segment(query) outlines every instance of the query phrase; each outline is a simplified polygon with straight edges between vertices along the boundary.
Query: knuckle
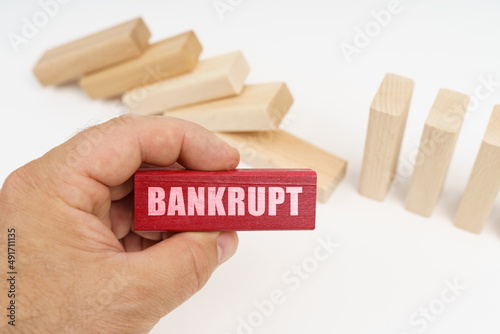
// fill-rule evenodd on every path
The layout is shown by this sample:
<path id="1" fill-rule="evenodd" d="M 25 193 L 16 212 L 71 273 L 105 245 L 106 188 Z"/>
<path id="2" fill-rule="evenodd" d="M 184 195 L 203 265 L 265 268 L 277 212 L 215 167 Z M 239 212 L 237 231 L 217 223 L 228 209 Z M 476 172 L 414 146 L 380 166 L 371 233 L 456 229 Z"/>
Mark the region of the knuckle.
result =
<path id="1" fill-rule="evenodd" d="M 21 167 L 13 172 L 6 178 L 0 191 L 1 202 L 8 203 L 10 202 L 11 204 L 16 203 L 20 195 L 19 192 L 23 192 L 23 190 L 26 186 L 27 182 L 29 182 L 28 177 L 24 171 L 25 167 Z"/>
<path id="2" fill-rule="evenodd" d="M 103 134 L 112 133 L 116 131 L 124 126 L 128 126 L 133 123 L 134 123 L 138 116 L 137 115 L 129 114 L 125 114 L 118 117 L 113 118 L 109 120 L 94 127 L 96 130 L 102 132 Z"/>
<path id="3" fill-rule="evenodd" d="M 128 113 L 122 115 L 115 119 L 118 121 L 122 123 L 128 124 L 133 123 L 137 120 L 139 116 L 134 114 Z"/>
<path id="4" fill-rule="evenodd" d="M 46 198 L 53 196 L 56 183 L 53 173 L 48 164 L 44 162 L 44 156 L 28 163 L 12 172 L 5 180 L 0 192 L 2 200 L 10 200 L 12 204 L 17 205 L 20 201 L 25 202 L 30 199 L 36 199 L 37 201 L 41 201 Z"/>
<path id="5" fill-rule="evenodd" d="M 20 182 L 19 178 L 16 171 L 15 171 L 10 174 L 10 176 L 9 174 L 5 180 L 1 189 L 1 194 L 3 198 L 7 197 L 8 199 L 14 190 L 18 188 L 18 186 L 17 186 Z"/>
<path id="6" fill-rule="evenodd" d="M 33 180 L 33 168 L 31 168 L 31 164 L 26 165 L 15 170 L 8 176 L 4 182 L 3 189 L 10 191 L 14 190 L 19 189 L 23 186 L 31 184 Z"/>

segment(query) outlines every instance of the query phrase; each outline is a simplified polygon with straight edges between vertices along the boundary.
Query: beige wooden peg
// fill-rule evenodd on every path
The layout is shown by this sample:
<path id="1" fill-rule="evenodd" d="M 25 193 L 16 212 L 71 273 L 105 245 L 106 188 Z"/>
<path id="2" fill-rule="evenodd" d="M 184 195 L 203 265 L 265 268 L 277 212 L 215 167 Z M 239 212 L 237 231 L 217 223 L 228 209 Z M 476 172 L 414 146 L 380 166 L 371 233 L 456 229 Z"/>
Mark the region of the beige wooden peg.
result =
<path id="1" fill-rule="evenodd" d="M 384 200 L 394 178 L 400 151 L 401 145 L 414 86 L 413 80 L 394 74 L 387 74 L 384 78 L 373 100 L 370 108 L 370 112 L 361 177 L 360 181 L 359 192 L 363 195 L 380 201 Z"/>
<path id="2" fill-rule="evenodd" d="M 451 90 L 441 89 L 438 94 L 431 109 L 426 121 L 413 174 L 408 191 L 405 205 L 406 209 L 413 212 L 426 217 L 430 217 L 441 193 L 443 185 L 454 150 L 457 139 L 460 131 L 470 98 L 466 95 Z"/>
<path id="3" fill-rule="evenodd" d="M 241 94 L 233 97 L 219 99 L 211 101 L 178 108 L 165 112 L 164 115 L 179 118 L 197 123 L 210 130 L 226 132 L 231 131 L 239 132 L 244 131 L 263 131 L 277 129 L 281 121 L 293 103 L 293 98 L 285 83 L 265 83 L 245 86 Z"/>
<path id="4" fill-rule="evenodd" d="M 167 78 L 191 71 L 196 66 L 202 47 L 194 32 L 190 31 L 153 44 L 146 49 L 140 56 L 83 76 L 79 83 L 81 88 L 93 99 L 115 97 L 131 89 L 145 85 L 159 82 Z"/>
<path id="5" fill-rule="evenodd" d="M 317 147 L 282 130 L 276 130 L 275 131 L 251 132 L 216 133 L 218 136 L 239 150 L 242 160 L 254 167 L 261 168 L 309 168 L 315 170 L 317 174 L 317 200 L 325 203 L 338 184 L 343 178 L 345 174 L 347 162 L 340 158 Z"/>
<path id="6" fill-rule="evenodd" d="M 481 146 L 472 172 L 466 188 L 464 192 L 455 217 L 455 226 L 460 228 L 477 234 L 481 232 L 489 216 L 500 188 L 500 105 L 496 105 L 493 111 Z"/>
<path id="7" fill-rule="evenodd" d="M 139 56 L 147 47 L 150 36 L 150 32 L 141 18 L 132 20 L 50 50 L 46 51 L 33 69 L 34 74 L 44 86 L 55 84 L 60 84 L 77 79 L 83 75 L 118 63 Z"/>
<path id="8" fill-rule="evenodd" d="M 122 99 L 132 112 L 144 115 L 158 114 L 171 109 L 192 104 L 230 96 L 234 96 L 241 93 L 246 79 L 249 73 L 249 66 L 242 53 L 238 51 L 226 54 L 200 61 L 196 68 L 191 72 L 181 75 L 149 85 L 137 88 L 126 93 Z"/>

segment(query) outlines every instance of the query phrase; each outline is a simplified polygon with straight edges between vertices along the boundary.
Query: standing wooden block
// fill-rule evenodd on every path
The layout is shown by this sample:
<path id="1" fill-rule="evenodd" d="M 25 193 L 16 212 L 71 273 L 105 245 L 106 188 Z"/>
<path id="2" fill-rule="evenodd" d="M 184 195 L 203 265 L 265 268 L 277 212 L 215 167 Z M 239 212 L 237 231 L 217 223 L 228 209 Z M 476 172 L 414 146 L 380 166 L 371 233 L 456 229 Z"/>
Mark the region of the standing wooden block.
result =
<path id="1" fill-rule="evenodd" d="M 242 160 L 251 165 L 258 168 L 309 168 L 316 171 L 318 184 L 317 197 L 318 201 L 325 203 L 338 184 L 344 177 L 346 169 L 346 161 L 337 157 L 298 138 L 282 130 L 274 130 L 276 131 L 248 132 L 216 133 L 218 136 L 239 150 Z"/>
<path id="2" fill-rule="evenodd" d="M 212 131 L 263 131 L 276 129 L 291 106 L 293 102 L 293 98 L 285 83 L 269 83 L 245 86 L 241 94 L 237 96 L 193 105 L 174 109 L 170 111 L 165 112 L 164 115 L 183 119 L 196 123 Z"/>
<path id="3" fill-rule="evenodd" d="M 239 94 L 243 88 L 244 82 L 249 73 L 249 66 L 241 52 L 234 52 L 220 56 L 201 61 L 192 72 L 182 75 L 147 86 L 141 87 L 126 93 L 123 97 L 123 101 L 129 108 L 134 113 L 146 115 L 161 113 L 170 109 L 191 104 Z"/>
<path id="4" fill-rule="evenodd" d="M 269 170 L 242 169 L 229 171 L 211 172 L 180 170 L 175 171 L 169 170 L 148 169 L 136 171 L 134 183 L 135 210 L 134 231 L 199 231 L 242 230 L 311 230 L 315 228 L 316 186 L 316 172 L 307 169 Z"/>
<path id="5" fill-rule="evenodd" d="M 156 43 L 147 48 L 140 56 L 131 60 L 85 75 L 80 81 L 81 88 L 92 98 L 109 98 L 119 95 L 128 90 L 145 85 L 158 82 L 164 79 L 190 71 L 196 66 L 202 47 L 194 32 L 190 31 Z"/>
<path id="6" fill-rule="evenodd" d="M 470 98 L 466 95 L 446 89 L 441 89 L 436 98 L 426 121 L 416 162 L 415 169 L 410 184 L 405 205 L 406 209 L 423 216 L 430 217 L 442 191 L 442 187 L 444 182 L 462 124 L 463 120 Z"/>
<path id="7" fill-rule="evenodd" d="M 491 116 L 483 141 L 467 186 L 461 200 L 455 219 L 455 225 L 460 228 L 475 233 L 480 233 L 482 230 L 489 216 L 500 188 L 500 105 L 496 105 Z"/>
<path id="8" fill-rule="evenodd" d="M 138 18 L 78 40 L 47 51 L 38 62 L 33 70 L 34 74 L 44 86 L 55 84 L 59 84 L 76 79 L 85 74 L 139 56 L 147 47 L 150 36 L 150 32 L 141 18 Z"/>
<path id="9" fill-rule="evenodd" d="M 363 164 L 361 174 L 359 192 L 363 195 L 380 201 L 384 200 L 395 175 L 398 160 L 409 108 L 414 86 L 413 80 L 394 74 L 387 74 L 384 78 L 372 103 L 370 109 L 370 115 L 366 140 Z"/>

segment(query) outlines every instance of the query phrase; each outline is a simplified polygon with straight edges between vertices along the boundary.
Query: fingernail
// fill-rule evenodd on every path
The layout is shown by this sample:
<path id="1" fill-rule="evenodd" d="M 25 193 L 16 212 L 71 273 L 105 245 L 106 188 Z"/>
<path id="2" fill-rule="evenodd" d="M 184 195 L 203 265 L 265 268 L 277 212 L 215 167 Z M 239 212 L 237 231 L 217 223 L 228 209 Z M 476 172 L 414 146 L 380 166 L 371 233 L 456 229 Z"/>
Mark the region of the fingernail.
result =
<path id="1" fill-rule="evenodd" d="M 217 240 L 218 259 L 218 263 L 220 264 L 226 261 L 233 256 L 236 251 L 238 243 L 238 239 L 236 233 L 232 232 L 221 232 L 218 237 Z"/>

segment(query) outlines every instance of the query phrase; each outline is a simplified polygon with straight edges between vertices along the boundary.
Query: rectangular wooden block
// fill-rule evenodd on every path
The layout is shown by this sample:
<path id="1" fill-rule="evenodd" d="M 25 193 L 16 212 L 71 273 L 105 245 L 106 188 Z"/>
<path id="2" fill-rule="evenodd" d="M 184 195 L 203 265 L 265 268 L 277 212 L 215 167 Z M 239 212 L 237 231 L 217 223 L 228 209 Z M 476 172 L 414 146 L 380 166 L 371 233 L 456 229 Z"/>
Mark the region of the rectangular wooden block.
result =
<path id="1" fill-rule="evenodd" d="M 316 187 L 316 172 L 305 169 L 288 169 L 284 170 L 272 169 L 239 169 L 230 171 L 208 172 L 181 170 L 144 169 L 136 172 L 134 182 L 135 210 L 134 231 L 199 231 L 242 230 L 310 230 L 315 228 Z"/>
<path id="2" fill-rule="evenodd" d="M 63 83 L 77 79 L 83 75 L 138 56 L 147 48 L 150 36 L 150 32 L 141 18 L 138 18 L 119 25 L 80 39 L 45 52 L 34 68 L 33 71 L 35 75 L 44 86 Z"/>
<path id="3" fill-rule="evenodd" d="M 346 169 L 346 161 L 284 131 L 279 129 L 274 131 L 217 133 L 218 136 L 239 150 L 242 160 L 254 167 L 261 168 L 309 168 L 316 171 L 318 184 L 317 196 L 317 200 L 325 203 L 338 184 L 344 177 Z"/>
<path id="4" fill-rule="evenodd" d="M 443 185 L 454 150 L 455 146 L 463 121 L 464 116 L 468 106 L 470 98 L 466 95 L 453 91 L 445 89 L 441 89 L 436 98 L 426 121 L 413 174 L 408 191 L 405 205 L 406 209 L 413 212 L 426 217 L 430 217 L 441 193 Z"/>
<path id="5" fill-rule="evenodd" d="M 237 95 L 242 91 L 245 80 L 249 73 L 249 66 L 241 52 L 233 52 L 201 61 L 192 72 L 136 89 L 128 92 L 124 95 L 122 100 L 129 108 L 134 113 L 146 115 L 162 113 L 167 110 L 182 106 L 225 97 Z"/>
<path id="6" fill-rule="evenodd" d="M 234 97 L 226 98 L 179 108 L 165 112 L 164 115 L 179 118 L 193 122 L 213 131 L 263 131 L 276 129 L 291 106 L 293 102 L 293 98 L 285 83 L 269 83 L 244 86 L 242 93 Z"/>
<path id="7" fill-rule="evenodd" d="M 460 202 L 455 218 L 455 226 L 474 233 L 480 233 L 486 223 L 494 204 L 496 198 L 500 189 L 500 105 L 496 105 L 491 116 L 483 141 L 467 186 Z"/>
<path id="8" fill-rule="evenodd" d="M 380 201 L 384 200 L 394 178 L 400 151 L 403 136 L 414 86 L 413 80 L 394 74 L 387 74 L 384 78 L 373 100 L 370 108 L 370 112 L 361 177 L 360 181 L 359 192 L 363 195 Z"/>
<path id="9" fill-rule="evenodd" d="M 107 98 L 114 97 L 123 93 L 128 90 L 145 85 L 159 82 L 166 78 L 172 77 L 193 70 L 197 63 L 202 47 L 194 32 L 190 31 L 156 43 L 150 46 L 138 57 L 86 75 L 80 81 L 80 87 L 92 98 Z"/>

